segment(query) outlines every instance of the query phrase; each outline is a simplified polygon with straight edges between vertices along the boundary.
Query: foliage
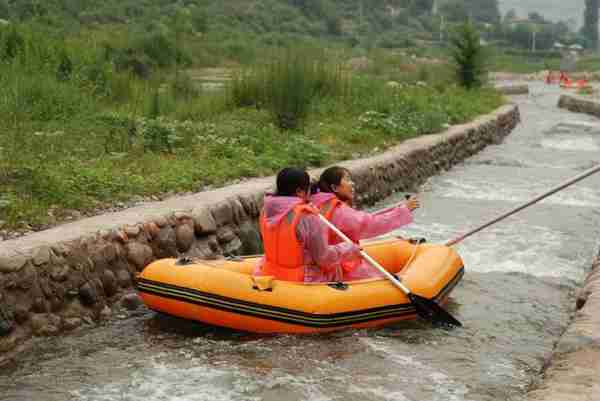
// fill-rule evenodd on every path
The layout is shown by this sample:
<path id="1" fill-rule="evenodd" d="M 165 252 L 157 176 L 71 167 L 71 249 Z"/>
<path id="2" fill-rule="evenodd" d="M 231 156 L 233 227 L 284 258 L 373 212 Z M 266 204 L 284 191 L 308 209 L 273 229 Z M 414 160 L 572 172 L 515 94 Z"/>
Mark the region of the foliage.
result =
<path id="1" fill-rule="evenodd" d="M 343 96 L 345 87 L 340 67 L 330 63 L 320 54 L 306 50 L 288 51 L 266 65 L 247 72 L 243 72 L 234 79 L 230 88 L 231 98 L 236 106 L 254 106 L 258 108 L 265 107 L 271 112 L 278 127 L 282 129 L 295 129 L 301 127 L 314 99 L 319 97 L 332 96 Z"/>
<path id="2" fill-rule="evenodd" d="M 479 89 L 468 91 L 453 86 L 448 64 L 420 67 L 397 51 L 366 50 L 360 46 L 387 42 L 388 47 L 410 47 L 411 55 L 443 57 L 443 50 L 424 52 L 419 43 L 432 37 L 425 30 L 437 25 L 426 10 L 416 19 L 409 14 L 410 1 L 401 0 L 406 24 L 399 24 L 381 0 L 367 4 L 358 0 L 326 0 L 318 1 L 264 0 L 249 8 L 246 0 L 173 2 L 160 0 L 46 1 L 29 0 L 0 2 L 0 13 L 8 13 L 11 24 L 0 28 L 0 116 L 3 131 L 0 140 L 0 217 L 12 229 L 27 223 L 39 225 L 55 223 L 73 208 L 94 213 L 120 201 L 169 192 L 196 191 L 207 185 L 221 185 L 237 178 L 271 174 L 286 164 L 317 166 L 386 148 L 414 135 L 436 132 L 447 124 L 466 121 L 501 104 L 498 95 Z M 200 81 L 195 75 L 202 65 L 238 72 L 226 91 L 213 92 L 200 86 Z M 363 73 L 346 71 L 342 66 L 348 58 L 366 56 L 375 63 Z M 392 79 L 400 83 L 402 91 L 385 86 Z M 346 45 L 353 37 L 356 47 L 351 49 Z"/>
<path id="3" fill-rule="evenodd" d="M 465 5 L 471 16 L 474 21 L 486 23 L 494 24 L 499 22 L 501 17 L 499 9 L 498 0 L 464 0 Z"/>
<path id="4" fill-rule="evenodd" d="M 448 20 L 456 22 L 464 22 L 468 20 L 473 23 L 486 23 L 495 24 L 500 21 L 500 14 L 498 0 L 450 0 L 443 2 L 440 6 L 440 12 L 448 18 Z"/>
<path id="5" fill-rule="evenodd" d="M 457 77 L 460 84 L 469 89 L 479 87 L 483 85 L 486 71 L 483 61 L 483 49 L 480 43 L 479 34 L 471 23 L 466 23 L 458 27 L 450 40 L 451 44 L 451 56 L 455 64 Z"/>
<path id="6" fill-rule="evenodd" d="M 156 85 L 139 85 L 132 76 L 133 95 L 122 111 L 106 111 L 94 115 L 94 109 L 104 109 L 103 102 L 94 100 L 96 95 L 80 96 L 68 119 L 58 120 L 47 118 L 36 122 L 23 110 L 16 120 L 8 119 L 6 136 L 0 137 L 0 185 L 6 204 L 0 211 L 0 217 L 9 227 L 18 228 L 22 220 L 37 225 L 51 223 L 65 214 L 68 209 L 91 211 L 104 208 L 115 202 L 172 191 L 191 191 L 206 185 L 222 184 L 237 178 L 271 174 L 286 165 L 318 166 L 390 146 L 414 135 L 436 132 L 448 124 L 464 122 L 499 105 L 502 99 L 495 92 L 478 90 L 466 91 L 450 85 L 408 85 L 395 89 L 387 87 L 384 79 L 367 76 L 348 77 L 342 93 L 322 82 L 319 96 L 312 99 L 301 130 L 290 130 L 285 136 L 273 122 L 273 114 L 265 107 L 238 107 L 220 100 L 222 94 L 205 94 L 178 101 L 170 90 L 156 91 Z M 154 112 L 158 117 L 142 117 L 136 103 L 137 93 L 159 104 Z M 68 81 L 58 86 L 76 88 L 73 82 Z M 57 82 L 54 74 L 49 72 L 45 79 Z M 188 118 L 181 120 L 175 116 L 185 114 Z M 84 98 L 92 102 L 86 107 Z"/>
<path id="7" fill-rule="evenodd" d="M 582 30 L 584 35 L 587 40 L 588 47 L 592 49 L 597 49 L 599 37 L 598 30 L 600 0 L 585 0 L 584 25 Z"/>
<path id="8" fill-rule="evenodd" d="M 458 22 L 462 22 L 467 21 L 469 16 L 467 6 L 463 0 L 450 0 L 440 5 L 440 11 L 449 21 Z"/>

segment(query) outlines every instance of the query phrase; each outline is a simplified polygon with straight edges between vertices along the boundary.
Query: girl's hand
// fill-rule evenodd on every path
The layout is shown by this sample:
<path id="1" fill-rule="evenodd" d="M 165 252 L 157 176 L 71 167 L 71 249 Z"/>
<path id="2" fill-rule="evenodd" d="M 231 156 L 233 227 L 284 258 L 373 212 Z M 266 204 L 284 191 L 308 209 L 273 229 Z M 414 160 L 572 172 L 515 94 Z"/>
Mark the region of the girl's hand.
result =
<path id="1" fill-rule="evenodd" d="M 405 204 L 405 205 L 410 211 L 414 211 L 416 209 L 420 207 L 420 202 L 417 197 L 413 197 L 409 198 Z"/>

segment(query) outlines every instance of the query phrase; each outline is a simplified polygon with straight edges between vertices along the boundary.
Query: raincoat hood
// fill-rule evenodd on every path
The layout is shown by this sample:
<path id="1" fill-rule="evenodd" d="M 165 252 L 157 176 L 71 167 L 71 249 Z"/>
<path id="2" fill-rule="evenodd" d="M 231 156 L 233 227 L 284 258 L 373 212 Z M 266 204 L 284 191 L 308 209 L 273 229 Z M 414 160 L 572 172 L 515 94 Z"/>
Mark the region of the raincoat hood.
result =
<path id="1" fill-rule="evenodd" d="M 305 203 L 303 199 L 296 197 L 275 196 L 267 195 L 264 199 L 264 207 L 263 209 L 266 220 L 268 226 L 272 226 L 278 224 L 284 216 L 285 217 L 296 205 Z"/>
<path id="2" fill-rule="evenodd" d="M 332 193 L 324 192 L 320 192 L 311 196 L 311 203 L 318 208 L 319 207 L 326 202 L 336 197 L 336 195 Z"/>

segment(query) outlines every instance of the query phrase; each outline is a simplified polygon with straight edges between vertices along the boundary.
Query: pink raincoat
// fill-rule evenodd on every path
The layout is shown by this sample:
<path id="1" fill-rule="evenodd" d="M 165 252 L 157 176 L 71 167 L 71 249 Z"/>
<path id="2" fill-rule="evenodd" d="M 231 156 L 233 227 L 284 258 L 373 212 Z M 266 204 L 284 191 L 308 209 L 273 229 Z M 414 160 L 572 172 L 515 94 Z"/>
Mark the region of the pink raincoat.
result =
<path id="1" fill-rule="evenodd" d="M 306 215 L 301 218 L 296 227 L 296 235 L 304 250 L 305 276 L 305 282 L 328 282 L 339 281 L 340 263 L 358 257 L 359 247 L 355 244 L 340 243 L 336 245 L 329 245 L 327 239 L 328 229 L 319 219 L 318 215 Z M 304 201 L 297 197 L 265 196 L 263 211 L 269 226 L 278 224 L 293 208 Z M 260 276 L 263 263 L 262 259 L 254 270 L 254 275 Z"/>
<path id="2" fill-rule="evenodd" d="M 352 240 L 358 243 L 361 240 L 376 237 L 388 233 L 412 222 L 413 220 L 411 211 L 405 206 L 401 206 L 388 210 L 377 212 L 371 214 L 354 209 L 346 204 L 342 204 L 332 213 L 331 222 L 347 236 Z M 362 259 L 350 261 L 351 270 L 345 269 L 344 274 L 344 281 L 351 281 L 383 276 L 375 269 Z M 328 201 L 335 197 L 335 194 L 329 193 L 317 193 L 311 197 L 311 203 L 318 208 Z"/>

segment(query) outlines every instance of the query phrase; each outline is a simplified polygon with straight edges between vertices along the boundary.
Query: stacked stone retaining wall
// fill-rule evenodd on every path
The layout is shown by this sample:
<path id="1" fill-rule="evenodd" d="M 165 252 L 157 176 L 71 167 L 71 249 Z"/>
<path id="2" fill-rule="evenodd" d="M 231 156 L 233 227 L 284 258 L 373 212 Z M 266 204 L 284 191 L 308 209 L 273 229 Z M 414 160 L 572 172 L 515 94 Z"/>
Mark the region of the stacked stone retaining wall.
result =
<path id="1" fill-rule="evenodd" d="M 600 118 L 600 100 L 589 99 L 581 96 L 569 95 L 563 95 L 559 98 L 558 107 L 563 108 L 573 112 L 587 114 L 595 116 Z"/>
<path id="2" fill-rule="evenodd" d="M 257 223 L 263 195 L 273 185 L 274 177 L 267 177 L 215 190 L 143 205 L 122 211 L 84 219 L 30 235 L 0 243 L 0 361 L 19 352 L 27 339 L 36 336 L 54 335 L 108 318 L 114 308 L 120 308 L 133 291 L 137 274 L 149 263 L 160 258 L 186 256 L 197 258 L 216 258 L 226 254 L 251 254 L 261 251 Z M 412 139 L 378 156 L 340 163 L 352 171 L 361 203 L 368 204 L 387 197 L 394 191 L 410 191 L 428 178 L 476 153 L 489 144 L 500 142 L 520 121 L 519 109 L 509 104 L 468 124 L 453 127 L 442 133 Z"/>
<path id="3" fill-rule="evenodd" d="M 572 323 L 559 340 L 547 367 L 540 380 L 529 393 L 528 401 L 594 401 L 600 399 L 600 383 L 598 379 L 600 375 L 600 255 L 599 255 L 577 296 L 577 312 Z"/>
<path id="4" fill-rule="evenodd" d="M 593 264 L 591 270 L 578 293 L 576 300 L 576 313 L 573 321 L 559 340 L 542 376 L 529 393 L 528 400 L 535 401 L 585 401 L 600 400 L 600 383 L 598 379 L 600 372 L 600 254 Z M 600 117 L 600 101 L 573 95 L 562 95 L 559 100 L 558 106 L 573 112 L 582 113 Z"/>
<path id="5" fill-rule="evenodd" d="M 511 95 L 525 95 L 529 94 L 529 86 L 526 84 L 499 84 L 494 87 L 502 94 L 507 96 Z"/>

